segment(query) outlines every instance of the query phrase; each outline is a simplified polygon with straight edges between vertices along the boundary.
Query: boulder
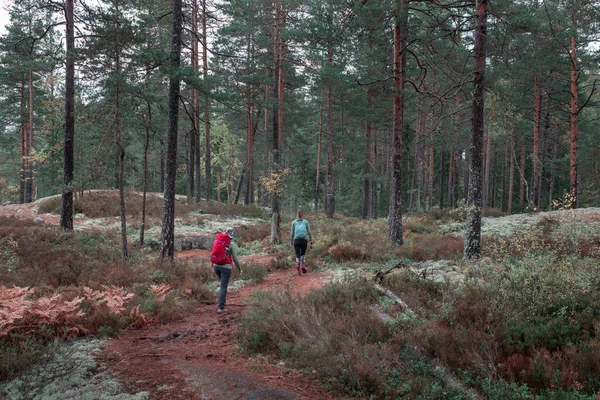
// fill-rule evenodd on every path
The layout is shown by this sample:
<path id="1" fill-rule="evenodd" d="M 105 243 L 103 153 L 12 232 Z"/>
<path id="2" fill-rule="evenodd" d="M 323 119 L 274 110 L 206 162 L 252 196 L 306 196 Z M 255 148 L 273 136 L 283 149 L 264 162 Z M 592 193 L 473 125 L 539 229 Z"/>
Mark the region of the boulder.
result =
<path id="1" fill-rule="evenodd" d="M 209 250 L 212 248 L 212 244 L 214 240 L 214 235 L 202 235 L 200 236 L 187 236 L 183 237 L 175 238 L 174 243 L 175 251 L 179 251 L 199 249 Z"/>

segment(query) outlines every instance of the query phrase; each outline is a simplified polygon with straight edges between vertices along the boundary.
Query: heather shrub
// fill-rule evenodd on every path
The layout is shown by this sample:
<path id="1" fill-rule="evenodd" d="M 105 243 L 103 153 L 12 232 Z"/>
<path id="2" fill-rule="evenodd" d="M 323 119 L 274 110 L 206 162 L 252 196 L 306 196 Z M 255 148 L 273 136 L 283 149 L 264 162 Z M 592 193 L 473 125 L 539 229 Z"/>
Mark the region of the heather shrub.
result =
<path id="1" fill-rule="evenodd" d="M 0 257 L 11 261 L 0 266 L 0 284 L 13 284 L 19 286 L 37 286 L 44 285 L 55 286 L 82 285 L 93 279 L 99 279 L 101 283 L 111 283 L 106 281 L 105 276 L 115 276 L 114 272 L 109 275 L 108 270 L 117 267 L 125 268 L 120 255 L 120 249 L 113 237 L 97 232 L 65 232 L 56 227 L 34 225 L 11 218 L 0 218 Z M 120 280 L 127 280 L 126 276 L 121 276 Z"/>
<path id="2" fill-rule="evenodd" d="M 600 297 L 596 288 L 600 282 L 595 259 L 561 258 L 548 254 L 517 259 L 507 258 L 500 262 L 482 261 L 473 266 L 472 279 L 449 296 L 442 285 L 438 286 L 442 296 L 420 295 L 419 284 L 403 283 L 401 278 L 389 277 L 390 286 L 406 297 L 409 304 L 419 304 L 414 308 L 426 317 L 411 333 L 426 350 L 454 369 L 466 371 L 468 378 L 484 389 L 522 393 L 524 389 L 544 397 L 551 386 L 559 392 L 574 391 L 581 393 L 596 393 L 600 388 L 600 350 L 596 339 L 600 325 Z M 493 384 L 499 378 L 518 383 L 513 387 Z"/>
<path id="3" fill-rule="evenodd" d="M 363 281 L 330 284 L 320 290 L 312 292 L 300 298 L 293 298 L 289 292 L 268 293 L 264 292 L 255 295 L 257 305 L 245 313 L 238 331 L 238 339 L 243 349 L 249 353 L 263 353 L 288 360 L 301 369 L 320 377 L 326 387 L 360 397 L 390 399 L 404 397 L 443 398 L 443 392 L 447 395 L 451 393 L 432 377 L 430 371 L 417 370 L 420 365 L 404 341 L 395 339 L 390 325 L 382 321 L 370 308 L 380 298 L 370 282 Z"/>
<path id="4" fill-rule="evenodd" d="M 251 264 L 244 265 L 242 266 L 243 272 L 241 279 L 254 281 L 255 282 L 262 282 L 267 275 L 267 269 L 265 266 L 258 264 Z"/>
<path id="5" fill-rule="evenodd" d="M 440 260 L 444 259 L 448 260 L 457 259 L 463 256 L 464 246 L 463 238 L 458 236 L 449 234 L 445 235 L 437 234 L 407 234 L 403 246 L 396 250 L 397 257 L 405 257 L 416 261 L 435 260 Z"/>
<path id="6" fill-rule="evenodd" d="M 74 200 L 74 214 L 81 213 L 90 218 L 116 217 L 120 215 L 120 200 L 117 190 L 85 193 Z M 264 211 L 256 205 L 243 205 L 205 201 L 189 204 L 184 201 L 178 201 L 175 210 L 177 217 L 186 217 L 191 213 L 203 213 L 219 215 L 242 216 L 253 218 L 264 218 Z M 141 215 L 143 198 L 140 193 L 127 193 L 125 200 L 127 217 L 133 217 Z M 163 198 L 149 193 L 146 199 L 146 216 L 152 218 L 160 218 L 162 214 Z M 38 209 L 38 213 L 45 213 L 60 214 L 61 198 L 55 197 L 42 202 Z"/>

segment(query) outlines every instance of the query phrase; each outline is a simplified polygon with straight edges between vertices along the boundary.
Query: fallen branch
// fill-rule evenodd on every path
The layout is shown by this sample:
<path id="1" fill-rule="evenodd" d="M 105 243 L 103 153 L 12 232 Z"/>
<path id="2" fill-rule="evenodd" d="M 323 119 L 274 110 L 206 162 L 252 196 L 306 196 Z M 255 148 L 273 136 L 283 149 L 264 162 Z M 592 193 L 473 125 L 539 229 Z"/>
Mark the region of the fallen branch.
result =
<path id="1" fill-rule="evenodd" d="M 410 347 L 420 359 L 424 360 L 431 365 L 436 376 L 444 382 L 451 389 L 464 394 L 467 399 L 476 400 L 483 400 L 483 397 L 473 389 L 466 386 L 436 358 L 429 356 L 419 344 L 414 343 L 410 343 Z M 389 290 L 384 288 L 377 284 L 375 284 L 376 289 L 381 293 L 391 298 L 402 307 L 404 311 L 410 310 L 407 304 L 401 299 Z M 375 307 L 375 311 L 379 318 L 385 322 L 389 322 L 395 319 L 379 307 Z M 398 267 L 400 264 L 397 265 L 389 269 L 388 272 L 393 269 Z"/>
<path id="2" fill-rule="evenodd" d="M 375 282 L 382 283 L 384 278 L 392 271 L 395 269 L 404 268 L 408 268 L 408 265 L 407 265 L 403 263 L 399 263 L 384 271 L 382 271 L 378 270 L 375 274 L 373 278 Z"/>
<path id="3" fill-rule="evenodd" d="M 389 290 L 384 288 L 377 284 L 375 284 L 375 288 L 382 294 L 391 298 L 398 304 L 402 307 L 404 311 L 410 310 L 410 309 L 406 303 L 392 292 Z"/>

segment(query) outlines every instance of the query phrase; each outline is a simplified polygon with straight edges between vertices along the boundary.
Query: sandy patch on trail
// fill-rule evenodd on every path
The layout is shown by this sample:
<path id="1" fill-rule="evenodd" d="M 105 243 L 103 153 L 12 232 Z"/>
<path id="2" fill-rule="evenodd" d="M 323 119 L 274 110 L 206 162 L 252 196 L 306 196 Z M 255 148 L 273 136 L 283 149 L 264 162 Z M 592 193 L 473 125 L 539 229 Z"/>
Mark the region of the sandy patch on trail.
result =
<path id="1" fill-rule="evenodd" d="M 330 280 L 330 273 L 317 273 L 298 276 L 291 269 L 270 273 L 262 283 L 247 286 L 228 293 L 227 312 L 223 314 L 216 313 L 216 305 L 201 305 L 193 315 L 179 322 L 158 326 L 150 326 L 140 330 L 129 330 L 110 342 L 104 355 L 104 360 L 116 374 L 117 378 L 129 392 L 148 391 L 152 399 L 283 399 L 335 399 L 329 393 L 320 388 L 317 381 L 300 375 L 296 370 L 280 365 L 274 365 L 262 358 L 250 358 L 239 351 L 235 341 L 235 332 L 253 293 L 260 290 L 276 291 L 290 289 L 294 295 L 300 295 L 321 287 Z M 189 256 L 190 252 L 181 252 L 189 254 L 178 254 L 178 258 Z M 198 256 L 199 251 L 192 251 Z"/>

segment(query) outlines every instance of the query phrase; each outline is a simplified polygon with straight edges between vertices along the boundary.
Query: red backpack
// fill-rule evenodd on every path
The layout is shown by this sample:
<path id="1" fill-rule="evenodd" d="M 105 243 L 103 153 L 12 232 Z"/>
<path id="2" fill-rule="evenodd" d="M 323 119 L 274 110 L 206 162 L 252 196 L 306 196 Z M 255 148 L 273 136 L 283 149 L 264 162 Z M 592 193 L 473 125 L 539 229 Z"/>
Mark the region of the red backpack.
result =
<path id="1" fill-rule="evenodd" d="M 230 264 L 232 263 L 232 257 L 227 250 L 231 242 L 231 239 L 229 235 L 225 233 L 218 233 L 216 236 L 212 246 L 210 259 L 213 264 L 221 265 Z"/>

